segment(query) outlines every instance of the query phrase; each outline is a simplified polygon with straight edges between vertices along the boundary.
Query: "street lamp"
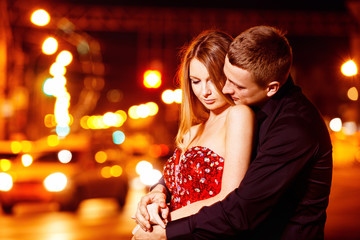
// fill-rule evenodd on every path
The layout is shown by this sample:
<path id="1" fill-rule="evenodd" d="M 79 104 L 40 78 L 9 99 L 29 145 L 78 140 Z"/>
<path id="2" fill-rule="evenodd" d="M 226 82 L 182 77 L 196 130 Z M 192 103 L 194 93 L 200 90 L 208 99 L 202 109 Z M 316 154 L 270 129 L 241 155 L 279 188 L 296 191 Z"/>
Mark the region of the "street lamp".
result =
<path id="1" fill-rule="evenodd" d="M 343 74 L 344 75 L 349 77 L 354 76 L 358 73 L 356 72 L 358 72 L 356 63 L 352 60 L 348 60 L 348 61 L 344 63 L 341 67 L 341 71 Z"/>
<path id="2" fill-rule="evenodd" d="M 34 11 L 32 15 L 31 16 L 31 22 L 36 25 L 39 26 L 43 26 L 47 25 L 50 21 L 50 15 L 43 9 L 39 9 L 35 11 Z"/>
<path id="3" fill-rule="evenodd" d="M 342 63 L 341 70 L 342 74 L 345 76 L 354 78 L 358 73 L 358 71 L 356 63 L 352 60 L 348 60 L 348 61 L 343 64 Z M 347 95 L 349 99 L 353 101 L 357 101 L 358 100 L 358 96 L 359 94 L 357 89 L 354 85 L 353 87 L 349 88 L 347 92 Z"/>
<path id="4" fill-rule="evenodd" d="M 146 70 L 143 77 L 143 83 L 146 88 L 158 88 L 160 87 L 162 82 L 161 78 L 162 76 L 160 71 L 156 70 Z"/>

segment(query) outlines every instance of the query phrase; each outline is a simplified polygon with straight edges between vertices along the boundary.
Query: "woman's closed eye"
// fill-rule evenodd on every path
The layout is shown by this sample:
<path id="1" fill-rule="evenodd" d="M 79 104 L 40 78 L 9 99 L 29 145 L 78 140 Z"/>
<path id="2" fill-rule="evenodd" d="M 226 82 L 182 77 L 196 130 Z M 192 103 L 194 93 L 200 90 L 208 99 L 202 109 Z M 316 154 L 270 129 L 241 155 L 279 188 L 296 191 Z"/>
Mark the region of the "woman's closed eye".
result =
<path id="1" fill-rule="evenodd" d="M 194 84 L 196 84 L 200 82 L 200 80 L 196 79 L 191 79 L 191 83 Z"/>

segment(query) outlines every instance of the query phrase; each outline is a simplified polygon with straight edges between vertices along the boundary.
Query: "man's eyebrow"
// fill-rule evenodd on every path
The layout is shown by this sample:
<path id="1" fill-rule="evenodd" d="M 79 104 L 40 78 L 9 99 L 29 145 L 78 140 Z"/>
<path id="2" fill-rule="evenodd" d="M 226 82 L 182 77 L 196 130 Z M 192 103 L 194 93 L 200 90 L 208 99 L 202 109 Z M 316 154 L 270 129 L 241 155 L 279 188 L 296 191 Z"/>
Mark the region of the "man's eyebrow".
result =
<path id="1" fill-rule="evenodd" d="M 226 79 L 234 85 L 238 87 L 242 87 L 241 86 L 232 80 L 228 78 Z"/>

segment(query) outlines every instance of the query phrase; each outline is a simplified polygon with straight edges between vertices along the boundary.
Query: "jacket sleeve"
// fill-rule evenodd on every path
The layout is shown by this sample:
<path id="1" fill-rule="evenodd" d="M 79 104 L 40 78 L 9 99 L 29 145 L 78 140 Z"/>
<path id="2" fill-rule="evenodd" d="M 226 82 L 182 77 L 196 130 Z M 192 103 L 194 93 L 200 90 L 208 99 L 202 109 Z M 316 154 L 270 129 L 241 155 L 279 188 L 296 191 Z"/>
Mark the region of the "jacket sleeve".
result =
<path id="1" fill-rule="evenodd" d="M 165 183 L 164 178 L 164 176 L 163 175 L 159 181 L 157 181 L 159 182 L 150 187 L 150 191 L 154 190 L 152 189 L 155 188 L 158 184 L 159 186 L 159 184 L 164 186 L 166 190 L 166 202 L 170 202 L 171 198 L 171 194 Z"/>
<path id="2" fill-rule="evenodd" d="M 221 239 L 245 234 L 256 227 L 270 214 L 272 209 L 290 185 L 306 164 L 313 156 L 318 146 L 317 141 L 311 130 L 307 129 L 304 122 L 295 118 L 293 119 L 284 119 L 269 129 L 258 148 L 256 157 L 250 165 L 248 170 L 240 186 L 232 192 L 223 200 L 208 207 L 203 207 L 198 213 L 191 216 L 168 223 L 166 230 L 168 240 L 181 239 Z"/>

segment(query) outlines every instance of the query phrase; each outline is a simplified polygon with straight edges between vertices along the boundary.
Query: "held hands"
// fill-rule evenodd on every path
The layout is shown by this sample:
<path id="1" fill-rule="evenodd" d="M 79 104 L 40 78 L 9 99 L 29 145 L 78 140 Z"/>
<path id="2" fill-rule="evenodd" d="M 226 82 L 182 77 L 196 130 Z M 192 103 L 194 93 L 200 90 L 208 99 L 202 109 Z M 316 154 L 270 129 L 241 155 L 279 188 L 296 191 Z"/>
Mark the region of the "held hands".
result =
<path id="1" fill-rule="evenodd" d="M 164 193 L 164 187 L 161 185 L 157 185 L 153 190 L 153 191 L 142 197 L 139 203 L 138 202 L 138 207 L 135 216 L 132 217 L 145 232 L 152 230 L 151 224 L 159 224 L 164 229 L 167 222 L 166 218 L 167 220 L 169 213 L 169 209 L 166 204 L 166 196 Z"/>
<path id="2" fill-rule="evenodd" d="M 133 237 L 132 240 L 166 240 L 166 234 L 165 229 L 164 229 L 158 225 L 154 225 L 153 227 L 153 231 L 151 232 L 145 232 L 141 229 L 140 228 Z"/>
<path id="3" fill-rule="evenodd" d="M 167 214 L 163 212 L 167 211 L 167 209 L 164 210 L 159 207 L 158 203 L 152 203 L 148 205 L 147 204 L 147 209 L 149 216 L 150 214 L 150 219 L 149 221 L 151 226 L 156 225 L 160 225 L 164 230 L 165 228 L 165 224 L 167 223 L 167 219 L 162 219 L 159 214 L 164 215 L 161 213 Z M 136 224 L 138 225 L 133 229 L 132 234 L 135 235 L 138 230 L 139 230 L 141 225 L 140 224 Z M 134 219 L 135 219 L 135 217 L 131 217 Z M 145 232 L 147 231 L 145 230 L 144 230 Z"/>
<path id="4" fill-rule="evenodd" d="M 150 216 L 150 220 L 149 220 L 151 225 L 159 225 L 163 228 L 165 229 L 165 225 L 167 222 L 167 217 L 169 210 L 167 206 L 164 209 L 160 207 L 158 203 L 152 203 L 148 205 L 147 206 L 147 210 Z M 165 219 L 164 217 L 165 215 Z"/>

